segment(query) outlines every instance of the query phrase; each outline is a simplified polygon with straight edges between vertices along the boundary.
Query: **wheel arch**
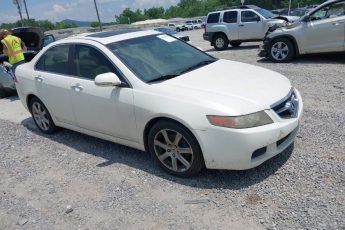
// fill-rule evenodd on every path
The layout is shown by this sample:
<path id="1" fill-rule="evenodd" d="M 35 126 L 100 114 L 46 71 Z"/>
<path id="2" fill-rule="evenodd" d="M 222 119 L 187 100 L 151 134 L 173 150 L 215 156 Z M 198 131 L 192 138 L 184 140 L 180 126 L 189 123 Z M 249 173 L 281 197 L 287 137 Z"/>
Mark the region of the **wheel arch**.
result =
<path id="1" fill-rule="evenodd" d="M 212 35 L 211 46 L 215 45 L 214 44 L 215 38 L 217 35 L 224 35 L 227 39 L 229 43 L 230 41 L 230 40 L 226 34 L 225 32 L 220 31 L 218 32 L 214 32 L 213 37 Z"/>
<path id="2" fill-rule="evenodd" d="M 159 122 L 164 120 L 169 121 L 171 121 L 183 126 L 184 127 L 189 131 L 190 131 L 196 140 L 202 152 L 202 146 L 198 137 L 192 128 L 188 124 L 180 119 L 174 117 L 174 118 L 167 116 L 158 116 L 150 119 L 146 124 L 143 131 L 143 140 L 144 146 L 146 151 L 148 151 L 148 136 L 149 132 L 154 125 Z"/>

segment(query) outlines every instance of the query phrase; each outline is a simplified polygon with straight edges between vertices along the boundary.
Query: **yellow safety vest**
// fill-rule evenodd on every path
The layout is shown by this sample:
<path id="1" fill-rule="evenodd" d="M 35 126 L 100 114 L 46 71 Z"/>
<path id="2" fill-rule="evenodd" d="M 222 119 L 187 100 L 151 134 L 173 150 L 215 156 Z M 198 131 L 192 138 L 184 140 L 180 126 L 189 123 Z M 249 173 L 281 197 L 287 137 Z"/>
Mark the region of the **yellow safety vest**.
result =
<path id="1" fill-rule="evenodd" d="M 17 37 L 12 35 L 8 35 L 2 40 L 0 41 L 6 46 L 7 50 L 7 53 L 9 57 L 9 62 L 10 64 L 14 64 L 25 60 L 24 53 L 23 55 L 23 50 L 21 44 L 21 39 Z"/>

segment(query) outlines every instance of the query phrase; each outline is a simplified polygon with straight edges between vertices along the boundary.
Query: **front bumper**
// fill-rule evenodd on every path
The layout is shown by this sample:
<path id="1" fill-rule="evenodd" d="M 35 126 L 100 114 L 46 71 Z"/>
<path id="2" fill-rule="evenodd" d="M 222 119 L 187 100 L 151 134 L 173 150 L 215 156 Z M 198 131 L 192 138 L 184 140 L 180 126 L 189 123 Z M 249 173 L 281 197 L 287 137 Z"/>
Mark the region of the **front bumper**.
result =
<path id="1" fill-rule="evenodd" d="M 286 119 L 281 118 L 272 110 L 268 110 L 268 113 L 274 122 L 273 124 L 247 129 L 233 129 L 211 126 L 206 130 L 196 130 L 197 137 L 201 146 L 203 152 L 206 168 L 213 169 L 243 170 L 256 167 L 269 159 L 282 152 L 293 143 L 299 127 L 299 121 L 301 117 L 303 109 L 303 102 L 297 90 L 296 93 L 298 95 L 299 103 L 298 113 L 296 118 Z"/>
<path id="2" fill-rule="evenodd" d="M 258 56 L 261 57 L 268 57 L 268 50 L 270 42 L 270 39 L 266 37 L 265 36 L 263 43 L 260 45 L 259 50 Z"/>
<path id="3" fill-rule="evenodd" d="M 212 32 L 207 32 L 203 33 L 203 38 L 204 40 L 212 42 L 213 37 L 214 33 Z"/>

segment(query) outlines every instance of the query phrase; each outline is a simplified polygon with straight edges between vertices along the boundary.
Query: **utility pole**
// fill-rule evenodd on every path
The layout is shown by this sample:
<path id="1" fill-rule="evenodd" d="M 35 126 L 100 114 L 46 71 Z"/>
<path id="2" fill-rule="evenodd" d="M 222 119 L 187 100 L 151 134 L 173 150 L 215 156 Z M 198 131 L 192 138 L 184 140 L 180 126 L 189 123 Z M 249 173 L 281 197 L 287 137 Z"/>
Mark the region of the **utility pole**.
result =
<path id="1" fill-rule="evenodd" d="M 100 19 L 98 10 L 96 0 L 94 0 L 95 7 L 98 19 L 100 30 L 101 32 L 102 30 L 102 25 Z"/>
<path id="2" fill-rule="evenodd" d="M 30 20 L 27 8 L 26 1 L 27 0 L 23 0 L 26 12 L 28 22 Z"/>
<path id="3" fill-rule="evenodd" d="M 20 0 L 13 0 L 13 3 L 17 6 L 19 15 L 20 15 L 21 25 L 22 26 L 24 26 L 23 19 L 21 11 L 20 2 Z"/>
<path id="4" fill-rule="evenodd" d="M 289 2 L 288 15 L 289 16 L 290 16 L 291 4 L 291 0 Z"/>

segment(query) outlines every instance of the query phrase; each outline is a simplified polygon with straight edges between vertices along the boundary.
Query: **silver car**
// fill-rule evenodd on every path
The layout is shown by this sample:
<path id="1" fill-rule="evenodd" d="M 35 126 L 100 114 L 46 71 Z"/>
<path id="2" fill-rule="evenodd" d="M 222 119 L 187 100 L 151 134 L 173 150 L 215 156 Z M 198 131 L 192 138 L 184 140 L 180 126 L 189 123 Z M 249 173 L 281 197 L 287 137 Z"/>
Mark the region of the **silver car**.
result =
<path id="1" fill-rule="evenodd" d="M 274 62 L 288 62 L 297 56 L 303 54 L 333 52 L 345 52 L 345 0 L 331 0 L 322 4 L 304 16 L 297 22 L 280 27 L 277 26 L 270 28 L 268 33 L 267 33 L 261 50 L 258 56 L 270 58 Z"/>

